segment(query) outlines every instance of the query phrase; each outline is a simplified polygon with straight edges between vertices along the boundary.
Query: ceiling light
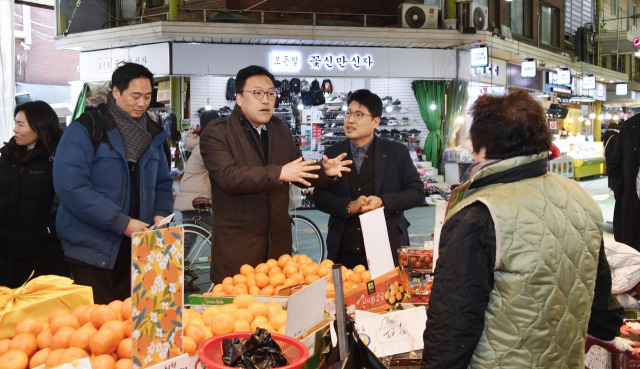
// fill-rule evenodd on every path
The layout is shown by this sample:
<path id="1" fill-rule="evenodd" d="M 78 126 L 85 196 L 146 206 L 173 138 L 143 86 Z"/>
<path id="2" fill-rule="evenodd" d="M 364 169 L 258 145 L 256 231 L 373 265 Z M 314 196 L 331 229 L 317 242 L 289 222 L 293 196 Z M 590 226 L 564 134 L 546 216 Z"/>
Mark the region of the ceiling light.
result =
<path id="1" fill-rule="evenodd" d="M 602 114 L 599 114 L 598 116 L 598 120 L 603 120 L 603 118 L 604 118 Z"/>
<path id="2" fill-rule="evenodd" d="M 590 113 L 588 117 L 591 119 L 595 119 L 596 116 L 595 113 L 591 112 L 593 113 Z"/>
<path id="3" fill-rule="evenodd" d="M 587 126 L 590 126 L 591 124 L 591 120 L 587 119 L 585 122 L 586 127 Z"/>
<path id="4" fill-rule="evenodd" d="M 578 119 L 579 122 L 582 122 L 586 119 L 582 116 L 580 116 Z"/>
<path id="5" fill-rule="evenodd" d="M 346 111 L 348 109 L 348 105 L 345 103 L 347 102 L 345 102 L 342 107 L 341 109 L 342 111 Z"/>
<path id="6" fill-rule="evenodd" d="M 605 115 L 605 119 L 610 120 L 608 119 L 612 119 L 612 114 L 611 114 L 607 112 Z"/>
<path id="7" fill-rule="evenodd" d="M 610 80 L 609 83 L 614 83 L 616 81 Z"/>
<path id="8" fill-rule="evenodd" d="M 457 123 L 463 123 L 465 120 L 464 116 L 461 115 L 457 117 L 456 120 Z"/>
<path id="9" fill-rule="evenodd" d="M 435 103 L 435 100 L 432 100 L 430 107 L 431 110 L 435 110 L 437 107 Z"/>
<path id="10" fill-rule="evenodd" d="M 613 119 L 614 121 L 618 121 L 619 119 L 619 117 L 616 113 L 614 116 L 613 114 Z"/>
<path id="11" fill-rule="evenodd" d="M 387 104 L 385 107 L 385 111 L 388 112 L 392 112 L 393 108 L 391 104 Z"/>
<path id="12" fill-rule="evenodd" d="M 573 117 L 569 117 L 568 119 L 568 123 L 570 123 L 570 124 L 574 122 L 574 118 Z"/>

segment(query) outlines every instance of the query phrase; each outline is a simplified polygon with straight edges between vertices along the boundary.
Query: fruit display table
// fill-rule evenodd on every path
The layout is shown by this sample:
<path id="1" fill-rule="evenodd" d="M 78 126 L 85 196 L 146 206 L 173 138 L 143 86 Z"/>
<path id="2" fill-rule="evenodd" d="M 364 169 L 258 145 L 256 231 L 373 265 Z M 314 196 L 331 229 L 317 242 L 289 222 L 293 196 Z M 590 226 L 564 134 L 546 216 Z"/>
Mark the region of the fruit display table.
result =
<path id="1" fill-rule="evenodd" d="M 574 175 L 574 179 L 578 179 L 591 176 L 600 175 L 604 175 L 604 166 L 605 160 L 604 156 L 597 156 L 599 157 L 583 158 L 573 158 Z"/>

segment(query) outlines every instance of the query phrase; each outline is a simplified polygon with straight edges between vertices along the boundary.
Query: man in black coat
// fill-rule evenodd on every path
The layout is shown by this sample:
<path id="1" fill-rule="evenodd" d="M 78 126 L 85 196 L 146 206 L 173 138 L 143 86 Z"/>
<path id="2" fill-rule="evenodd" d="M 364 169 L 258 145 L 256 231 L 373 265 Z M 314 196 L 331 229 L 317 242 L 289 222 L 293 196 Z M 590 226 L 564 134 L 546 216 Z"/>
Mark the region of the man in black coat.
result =
<path id="1" fill-rule="evenodd" d="M 640 201 L 639 197 L 640 183 L 638 176 L 638 171 L 640 163 L 640 114 L 636 114 L 625 122 L 620 131 L 612 154 L 607 166 L 610 187 L 614 191 L 615 203 L 613 224 L 615 240 L 626 244 L 640 251 L 640 229 L 638 225 L 640 221 Z"/>
<path id="2" fill-rule="evenodd" d="M 317 209 L 330 214 L 329 227 L 327 238 L 328 258 L 351 269 L 358 264 L 367 265 L 362 232 L 358 215 L 383 207 L 385 214 L 392 254 L 397 266 L 397 250 L 400 245 L 409 245 L 408 228 L 410 224 L 404 216 L 404 210 L 423 204 L 425 195 L 423 184 L 405 145 L 379 138 L 374 135 L 374 130 L 379 125 L 382 112 L 382 100 L 370 91 L 362 89 L 352 93 L 347 101 L 349 108 L 345 114 L 344 131 L 348 139 L 327 148 L 325 154 L 331 157 L 347 152 L 347 159 L 353 160 L 350 172 L 340 178 L 338 182 L 328 187 L 318 188 L 314 191 L 314 201 Z"/>

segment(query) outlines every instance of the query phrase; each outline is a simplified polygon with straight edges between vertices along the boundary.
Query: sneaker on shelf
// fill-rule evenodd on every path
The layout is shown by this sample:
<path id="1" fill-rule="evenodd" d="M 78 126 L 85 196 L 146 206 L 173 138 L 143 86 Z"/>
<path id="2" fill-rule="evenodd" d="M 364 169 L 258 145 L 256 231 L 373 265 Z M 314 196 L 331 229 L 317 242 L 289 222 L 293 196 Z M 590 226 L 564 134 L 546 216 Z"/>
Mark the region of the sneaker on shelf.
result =
<path id="1" fill-rule="evenodd" d="M 390 104 L 395 105 L 400 105 L 401 103 L 402 102 L 398 99 L 397 99 Z"/>

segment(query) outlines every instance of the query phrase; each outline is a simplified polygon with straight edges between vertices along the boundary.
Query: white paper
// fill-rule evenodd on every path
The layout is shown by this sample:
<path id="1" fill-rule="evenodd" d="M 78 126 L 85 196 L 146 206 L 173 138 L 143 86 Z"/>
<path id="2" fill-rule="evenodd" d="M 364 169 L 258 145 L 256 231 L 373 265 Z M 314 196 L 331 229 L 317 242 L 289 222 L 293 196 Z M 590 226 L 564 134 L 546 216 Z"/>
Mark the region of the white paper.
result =
<path id="1" fill-rule="evenodd" d="M 410 352 L 423 349 L 423 335 L 427 319 L 425 307 L 418 307 L 413 309 L 401 310 L 380 315 L 361 311 L 356 311 L 355 320 L 356 329 L 360 337 L 376 356 L 381 357 Z"/>
<path id="2" fill-rule="evenodd" d="M 296 337 L 302 334 L 323 319 L 326 295 L 327 277 L 323 277 L 315 282 L 290 296 L 287 305 L 287 318 L 285 334 L 290 337 Z"/>
<path id="3" fill-rule="evenodd" d="M 384 206 L 375 210 L 359 215 L 368 265 L 372 279 L 377 278 L 395 268 L 393 260 L 384 212 Z"/>
<path id="4" fill-rule="evenodd" d="M 176 213 L 173 213 L 168 216 L 164 218 L 160 221 L 158 225 L 152 225 L 150 228 L 149 226 L 149 230 L 154 230 L 162 228 L 171 222 L 175 214 Z"/>
<path id="5" fill-rule="evenodd" d="M 446 214 L 448 203 L 443 201 L 436 204 L 435 215 L 434 235 L 433 250 L 433 270 L 435 270 L 436 266 L 437 259 L 439 254 L 439 243 L 441 231 L 443 226 Z"/>
<path id="6" fill-rule="evenodd" d="M 197 355 L 192 356 L 194 357 L 189 357 L 189 355 L 185 353 L 185 354 L 176 357 L 165 361 L 158 364 L 147 367 L 145 369 L 164 369 L 168 368 L 183 369 L 190 369 L 195 367 L 195 363 L 197 360 Z M 201 361 L 198 368 L 204 367 Z"/>

